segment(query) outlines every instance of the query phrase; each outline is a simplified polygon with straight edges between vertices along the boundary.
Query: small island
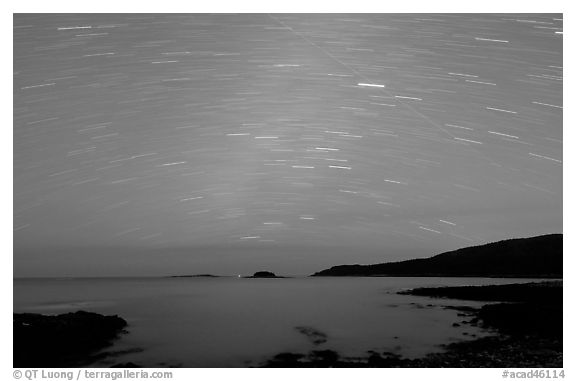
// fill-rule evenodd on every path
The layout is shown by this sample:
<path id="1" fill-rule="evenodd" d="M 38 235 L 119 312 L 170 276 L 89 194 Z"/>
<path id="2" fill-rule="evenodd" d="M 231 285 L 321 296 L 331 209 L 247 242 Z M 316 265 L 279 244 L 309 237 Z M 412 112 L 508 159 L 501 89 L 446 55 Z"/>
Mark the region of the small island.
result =
<path id="1" fill-rule="evenodd" d="M 245 277 L 248 278 L 286 278 L 282 276 L 278 276 L 274 273 L 269 271 L 257 271 L 259 272 L 255 272 L 252 276 Z"/>
<path id="2" fill-rule="evenodd" d="M 176 275 L 168 276 L 171 278 L 217 278 L 222 277 L 222 276 L 210 274 L 193 274 L 189 275 Z"/>

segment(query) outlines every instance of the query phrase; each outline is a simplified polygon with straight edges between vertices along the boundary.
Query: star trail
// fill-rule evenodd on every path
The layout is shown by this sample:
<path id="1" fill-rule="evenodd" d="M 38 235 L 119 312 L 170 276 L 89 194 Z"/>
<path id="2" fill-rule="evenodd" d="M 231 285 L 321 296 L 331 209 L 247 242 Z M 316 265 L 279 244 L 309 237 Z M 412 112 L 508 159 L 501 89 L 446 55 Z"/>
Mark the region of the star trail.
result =
<path id="1" fill-rule="evenodd" d="M 65 260 L 68 272 L 80 269 L 90 275 L 89 263 L 100 269 L 117 262 L 137 264 L 143 273 L 187 264 L 203 272 L 252 270 L 254 263 L 269 263 L 280 271 L 307 272 L 338 263 L 371 263 L 436 254 L 446 250 L 516 237 L 562 231 L 562 16 L 550 14 L 237 14 L 18 14 L 14 16 L 14 228 L 15 272 L 31 274 Z"/>

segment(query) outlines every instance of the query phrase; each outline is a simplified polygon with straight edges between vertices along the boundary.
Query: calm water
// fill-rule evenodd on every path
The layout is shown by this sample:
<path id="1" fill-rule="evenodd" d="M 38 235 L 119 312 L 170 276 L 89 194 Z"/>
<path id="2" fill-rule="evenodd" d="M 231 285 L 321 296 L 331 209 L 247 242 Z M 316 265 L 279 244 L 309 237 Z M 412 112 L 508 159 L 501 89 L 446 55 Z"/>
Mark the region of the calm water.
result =
<path id="1" fill-rule="evenodd" d="M 281 352 L 306 352 L 317 349 L 333 349 L 345 356 L 363 355 L 367 350 L 390 351 L 409 357 L 416 357 L 432 351 L 441 351 L 439 345 L 470 338 L 471 334 L 482 336 L 490 333 L 469 326 L 452 327 L 452 323 L 462 320 L 454 310 L 441 308 L 447 305 L 479 306 L 483 303 L 399 295 L 395 293 L 402 289 L 429 286 L 502 284 L 534 281 L 529 280 L 470 278 L 298 278 L 274 279 L 194 278 L 14 279 L 14 312 L 31 312 L 54 314 L 80 310 L 119 315 L 129 322 L 129 333 L 117 340 L 111 350 L 142 349 L 93 366 L 103 366 L 128 361 L 148 366 L 229 367 L 256 365 L 267 358 Z M 327 334 L 327 343 L 315 345 L 294 327 L 311 327 Z"/>

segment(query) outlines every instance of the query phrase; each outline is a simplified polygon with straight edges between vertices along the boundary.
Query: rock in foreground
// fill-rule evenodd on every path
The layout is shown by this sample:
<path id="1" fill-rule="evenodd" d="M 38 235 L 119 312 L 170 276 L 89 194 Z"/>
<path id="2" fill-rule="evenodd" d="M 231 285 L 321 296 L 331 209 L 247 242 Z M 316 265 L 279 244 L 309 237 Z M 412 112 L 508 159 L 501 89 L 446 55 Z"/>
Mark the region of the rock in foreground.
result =
<path id="1" fill-rule="evenodd" d="M 409 295 L 470 300 L 492 301 L 505 302 L 485 305 L 478 310 L 478 318 L 488 327 L 494 328 L 505 334 L 516 336 L 521 335 L 535 335 L 555 338 L 561 341 L 563 332 L 563 292 L 562 281 L 548 281 L 531 283 L 496 285 L 428 288 L 419 288 L 399 293 Z"/>
<path id="2" fill-rule="evenodd" d="M 66 367 L 87 365 L 96 351 L 109 346 L 118 335 L 128 324 L 125 320 L 117 316 L 106 316 L 91 312 L 80 311 L 52 316 L 30 313 L 13 314 L 13 320 L 14 340 L 13 345 L 14 354 L 13 367 Z"/>

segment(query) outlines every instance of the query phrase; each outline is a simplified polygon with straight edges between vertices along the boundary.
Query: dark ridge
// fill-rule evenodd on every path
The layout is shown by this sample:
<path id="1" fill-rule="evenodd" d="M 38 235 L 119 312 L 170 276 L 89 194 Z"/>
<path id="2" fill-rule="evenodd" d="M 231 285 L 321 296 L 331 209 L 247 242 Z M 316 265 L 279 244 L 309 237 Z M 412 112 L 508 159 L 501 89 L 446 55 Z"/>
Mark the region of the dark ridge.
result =
<path id="1" fill-rule="evenodd" d="M 84 366 L 98 358 L 96 352 L 111 345 L 113 340 L 118 336 L 127 325 L 125 320 L 117 316 L 106 316 L 91 312 L 79 311 L 77 312 L 51 316 L 32 313 L 13 313 L 13 354 L 13 366 L 17 368 L 28 367 L 39 368 Z"/>
<path id="2" fill-rule="evenodd" d="M 426 258 L 370 265 L 340 265 L 316 273 L 311 276 L 429 276 L 452 277 L 505 277 L 528 278 L 562 278 L 563 271 L 562 244 L 563 238 L 562 234 L 551 234 L 527 238 L 511 239 L 478 246 L 463 248 Z"/>

